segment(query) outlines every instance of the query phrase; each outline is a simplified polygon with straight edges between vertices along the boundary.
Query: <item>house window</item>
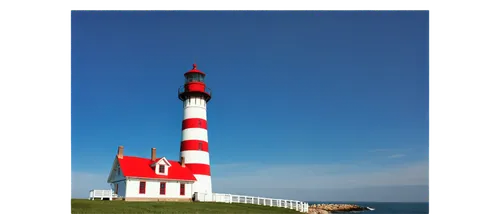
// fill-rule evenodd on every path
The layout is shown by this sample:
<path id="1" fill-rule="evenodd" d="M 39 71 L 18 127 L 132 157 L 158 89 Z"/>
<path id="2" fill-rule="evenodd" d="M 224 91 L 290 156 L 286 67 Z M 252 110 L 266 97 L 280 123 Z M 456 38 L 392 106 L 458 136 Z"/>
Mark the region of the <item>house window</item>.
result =
<path id="1" fill-rule="evenodd" d="M 164 182 L 160 182 L 160 195 L 165 195 L 166 183 Z"/>
<path id="2" fill-rule="evenodd" d="M 146 183 L 145 181 L 141 181 L 140 184 L 139 190 L 139 194 L 145 194 L 146 190 Z"/>
<path id="3" fill-rule="evenodd" d="M 185 185 L 186 184 L 182 183 L 180 185 L 180 195 L 185 195 Z"/>
<path id="4" fill-rule="evenodd" d="M 115 194 L 118 194 L 118 190 L 119 186 L 117 182 L 115 185 Z"/>
<path id="5" fill-rule="evenodd" d="M 163 165 L 159 165 L 159 173 L 165 173 L 165 166 Z"/>

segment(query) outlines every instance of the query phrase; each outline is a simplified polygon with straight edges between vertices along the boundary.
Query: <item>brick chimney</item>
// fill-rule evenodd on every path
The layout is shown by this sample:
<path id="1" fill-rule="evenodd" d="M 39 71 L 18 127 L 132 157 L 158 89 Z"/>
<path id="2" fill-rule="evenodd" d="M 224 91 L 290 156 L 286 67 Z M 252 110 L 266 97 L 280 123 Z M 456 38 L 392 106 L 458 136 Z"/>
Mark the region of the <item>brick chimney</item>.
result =
<path id="1" fill-rule="evenodd" d="M 185 162 L 184 157 L 181 157 L 181 167 L 185 167 Z"/>
<path id="2" fill-rule="evenodd" d="M 154 161 L 156 160 L 156 148 L 151 148 L 151 160 Z"/>
<path id="3" fill-rule="evenodd" d="M 123 157 L 123 153 L 124 147 L 123 146 L 119 146 L 118 148 L 117 157 L 120 159 L 124 158 Z"/>

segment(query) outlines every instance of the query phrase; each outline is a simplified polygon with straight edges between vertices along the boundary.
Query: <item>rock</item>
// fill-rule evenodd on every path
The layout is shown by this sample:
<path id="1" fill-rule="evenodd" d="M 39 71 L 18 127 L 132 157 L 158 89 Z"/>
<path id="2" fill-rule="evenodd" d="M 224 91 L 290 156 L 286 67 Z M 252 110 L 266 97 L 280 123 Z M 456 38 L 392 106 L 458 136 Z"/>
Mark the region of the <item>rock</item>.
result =
<path id="1" fill-rule="evenodd" d="M 333 212 L 343 212 L 358 211 L 362 211 L 369 210 L 368 208 L 350 204 L 314 204 L 309 207 L 309 213 L 319 214 L 320 212 L 321 214 L 325 213 L 325 214 Z M 326 212 L 321 212 L 321 211 L 325 211 Z"/>
<path id="2" fill-rule="evenodd" d="M 329 214 L 329 212 L 325 210 L 321 209 L 313 208 L 309 208 L 308 213 L 309 214 Z"/>

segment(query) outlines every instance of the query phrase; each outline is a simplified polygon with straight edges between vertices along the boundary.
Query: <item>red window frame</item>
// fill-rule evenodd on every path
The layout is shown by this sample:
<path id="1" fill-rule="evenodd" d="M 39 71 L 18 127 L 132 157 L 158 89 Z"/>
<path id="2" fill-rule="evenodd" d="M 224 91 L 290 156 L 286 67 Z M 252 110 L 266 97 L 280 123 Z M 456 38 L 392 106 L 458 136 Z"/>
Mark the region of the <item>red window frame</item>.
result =
<path id="1" fill-rule="evenodd" d="M 185 195 L 185 185 L 186 184 L 182 183 L 180 185 L 180 195 L 183 195 L 181 196 Z"/>
<path id="2" fill-rule="evenodd" d="M 159 173 L 165 173 L 165 165 L 159 165 Z"/>
<path id="3" fill-rule="evenodd" d="M 139 194 L 145 194 L 146 192 L 146 182 L 144 181 L 140 181 L 139 188 Z"/>
<path id="4" fill-rule="evenodd" d="M 166 182 L 160 182 L 160 195 L 165 195 L 166 186 Z"/>

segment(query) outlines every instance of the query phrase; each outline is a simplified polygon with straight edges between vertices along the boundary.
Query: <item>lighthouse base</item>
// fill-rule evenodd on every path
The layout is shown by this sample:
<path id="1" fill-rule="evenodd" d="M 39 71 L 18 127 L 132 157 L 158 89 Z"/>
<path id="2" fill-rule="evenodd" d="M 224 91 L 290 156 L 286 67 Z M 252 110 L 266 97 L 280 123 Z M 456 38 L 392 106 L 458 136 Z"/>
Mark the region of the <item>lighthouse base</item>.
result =
<path id="1" fill-rule="evenodd" d="M 197 181 L 194 182 L 192 186 L 192 191 L 193 193 L 197 192 L 201 194 L 212 194 L 212 188 L 211 177 L 210 175 L 206 175 L 194 174 L 195 177 Z"/>
<path id="2" fill-rule="evenodd" d="M 214 201 L 213 198 L 213 194 L 211 193 L 201 193 L 195 192 L 194 195 L 194 201 L 197 202 L 210 202 Z"/>

